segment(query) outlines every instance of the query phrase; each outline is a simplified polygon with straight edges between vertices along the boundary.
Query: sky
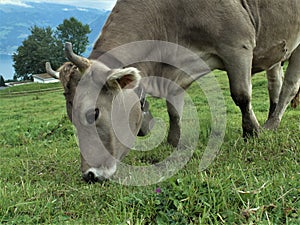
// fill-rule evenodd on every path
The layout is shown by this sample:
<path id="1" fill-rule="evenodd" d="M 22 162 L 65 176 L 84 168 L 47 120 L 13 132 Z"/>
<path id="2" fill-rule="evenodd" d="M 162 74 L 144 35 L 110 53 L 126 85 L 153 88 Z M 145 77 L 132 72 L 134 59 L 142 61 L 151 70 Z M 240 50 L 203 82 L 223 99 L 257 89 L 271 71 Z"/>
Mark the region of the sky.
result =
<path id="1" fill-rule="evenodd" d="M 27 7 L 29 6 L 25 3 L 28 2 L 43 2 L 60 4 L 73 5 L 71 6 L 83 7 L 100 9 L 111 10 L 115 4 L 116 2 L 116 0 L 0 0 L 0 4 L 10 4 L 22 6 Z"/>
<path id="2" fill-rule="evenodd" d="M 34 2 L 40 2 L 40 3 L 44 2 L 51 3 L 62 4 L 80 7 L 93 8 L 98 9 L 111 10 L 115 4 L 117 0 L 0 0 L 0 6 L 1 8 L 1 4 L 8 4 L 21 6 L 26 7 L 31 7 L 25 3 Z M 14 74 L 14 70 L 12 66 L 13 63 L 11 57 L 5 58 L 1 56 L 0 62 L 0 66 L 3 73 L 5 79 L 12 79 L 12 75 Z"/>

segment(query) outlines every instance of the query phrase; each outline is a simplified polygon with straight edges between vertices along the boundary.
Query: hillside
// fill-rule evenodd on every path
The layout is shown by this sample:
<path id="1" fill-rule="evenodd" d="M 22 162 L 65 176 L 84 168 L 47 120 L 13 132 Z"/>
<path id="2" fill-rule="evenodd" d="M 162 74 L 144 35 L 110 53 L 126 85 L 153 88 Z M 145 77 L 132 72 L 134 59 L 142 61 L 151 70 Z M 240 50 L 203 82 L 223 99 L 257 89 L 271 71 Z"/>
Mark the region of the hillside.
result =
<path id="1" fill-rule="evenodd" d="M 73 16 L 84 24 L 88 24 L 92 31 L 89 36 L 90 44 L 88 51 L 88 53 L 93 43 L 98 36 L 106 19 L 109 14 L 109 11 L 86 8 L 80 8 L 67 5 L 43 3 L 27 3 L 32 7 L 24 7 L 13 5 L 0 5 L 0 18 L 1 22 L 0 27 L 0 55 L 10 55 L 21 45 L 23 40 L 31 33 L 29 29 L 35 25 L 42 27 L 51 26 L 54 30 L 58 25 L 62 23 L 64 19 L 68 19 Z"/>

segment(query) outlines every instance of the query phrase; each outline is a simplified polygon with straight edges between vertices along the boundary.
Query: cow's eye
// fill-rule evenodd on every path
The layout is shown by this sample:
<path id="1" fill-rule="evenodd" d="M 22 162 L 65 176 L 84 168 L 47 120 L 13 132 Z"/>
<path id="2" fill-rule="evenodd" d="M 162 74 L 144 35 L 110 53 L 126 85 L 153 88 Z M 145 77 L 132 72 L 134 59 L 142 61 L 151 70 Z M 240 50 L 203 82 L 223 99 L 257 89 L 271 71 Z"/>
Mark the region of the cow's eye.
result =
<path id="1" fill-rule="evenodd" d="M 92 124 L 98 119 L 100 112 L 98 108 L 94 108 L 96 109 L 92 109 L 88 111 L 87 110 L 86 116 L 87 122 L 90 124 Z"/>

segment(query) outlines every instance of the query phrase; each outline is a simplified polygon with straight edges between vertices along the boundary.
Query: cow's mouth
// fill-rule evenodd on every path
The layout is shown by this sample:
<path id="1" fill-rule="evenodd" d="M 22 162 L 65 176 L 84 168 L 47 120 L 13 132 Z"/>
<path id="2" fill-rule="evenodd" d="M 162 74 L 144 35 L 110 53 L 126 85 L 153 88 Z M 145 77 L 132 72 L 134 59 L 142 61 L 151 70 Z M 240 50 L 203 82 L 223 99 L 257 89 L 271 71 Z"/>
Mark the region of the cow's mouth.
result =
<path id="1" fill-rule="evenodd" d="M 104 181 L 106 179 L 103 177 L 97 177 L 93 172 L 89 172 L 84 174 L 83 175 L 82 177 L 84 181 L 90 184 L 91 184 Z"/>
<path id="2" fill-rule="evenodd" d="M 82 176 L 83 180 L 87 182 L 87 183 L 91 183 L 102 182 L 107 179 L 108 179 L 115 173 L 116 169 L 116 165 L 112 166 L 114 167 L 108 168 L 104 168 L 100 169 L 96 168 L 91 168 L 84 172 Z"/>

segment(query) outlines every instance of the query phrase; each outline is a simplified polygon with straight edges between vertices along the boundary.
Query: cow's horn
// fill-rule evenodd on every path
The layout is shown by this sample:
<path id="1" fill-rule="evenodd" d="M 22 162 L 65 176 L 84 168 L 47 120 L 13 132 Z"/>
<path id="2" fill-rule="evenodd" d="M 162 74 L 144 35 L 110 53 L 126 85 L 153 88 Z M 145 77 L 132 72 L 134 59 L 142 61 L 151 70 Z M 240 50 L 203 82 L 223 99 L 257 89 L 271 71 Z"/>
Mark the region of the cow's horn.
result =
<path id="1" fill-rule="evenodd" d="M 70 42 L 66 42 L 65 45 L 65 53 L 68 59 L 78 67 L 81 72 L 85 71 L 90 65 L 90 64 L 89 60 L 85 58 L 78 55 L 77 55 L 73 52 L 72 45 Z"/>
<path id="2" fill-rule="evenodd" d="M 45 65 L 46 69 L 46 72 L 54 78 L 59 79 L 59 72 L 53 70 L 50 63 L 48 62 L 47 61 Z"/>

